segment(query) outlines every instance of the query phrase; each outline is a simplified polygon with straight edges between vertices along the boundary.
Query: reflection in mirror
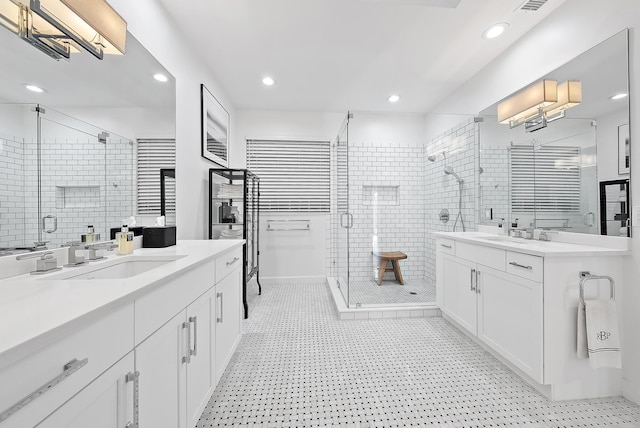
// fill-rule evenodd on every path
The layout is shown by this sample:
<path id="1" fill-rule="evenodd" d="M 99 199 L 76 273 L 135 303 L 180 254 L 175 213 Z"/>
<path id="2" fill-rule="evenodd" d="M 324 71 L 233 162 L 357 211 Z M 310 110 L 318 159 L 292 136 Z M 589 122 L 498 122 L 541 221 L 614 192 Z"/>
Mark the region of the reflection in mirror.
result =
<path id="1" fill-rule="evenodd" d="M 53 60 L 8 32 L 0 30 L 0 53 L 4 59 L 0 74 L 3 84 L 0 90 L 0 169 L 8 173 L 0 175 L 0 255 L 12 254 L 44 242 L 48 248 L 55 248 L 70 241 L 80 241 L 90 225 L 103 241 L 110 238 L 109 229 L 121 226 L 123 220 L 135 215 L 138 224 L 152 224 L 160 213 L 160 167 L 175 168 L 175 82 L 167 71 L 129 34 L 126 56 L 109 56 L 100 62 L 87 53 L 76 54 L 71 62 Z M 157 151 L 142 157 L 139 141 L 152 142 Z M 24 84 L 32 84 L 44 89 L 41 93 L 28 92 Z M 164 84 L 152 77 L 160 72 L 169 78 Z M 153 169 L 153 180 L 147 181 L 143 173 Z M 154 206 L 146 204 L 148 200 L 156 201 Z"/>
<path id="2" fill-rule="evenodd" d="M 533 111 L 527 120 L 520 118 L 515 122 L 500 124 L 497 118 L 498 103 L 480 112 L 483 119 L 479 128 L 480 150 L 480 224 L 498 224 L 502 219 L 513 228 L 540 228 L 582 233 L 629 236 L 628 211 L 628 197 L 621 201 L 619 189 L 615 208 L 602 208 L 601 182 L 623 181 L 627 196 L 629 179 L 628 160 L 629 141 L 627 133 L 620 139 L 619 132 L 629 125 L 628 50 L 628 32 L 625 30 L 600 44 L 542 78 L 558 82 L 580 81 L 583 101 L 552 117 L 545 114 L 546 106 Z M 606 228 L 603 222 L 608 215 L 612 220 Z M 624 93 L 625 97 L 614 97 Z M 617 214 L 608 211 L 616 210 Z"/>

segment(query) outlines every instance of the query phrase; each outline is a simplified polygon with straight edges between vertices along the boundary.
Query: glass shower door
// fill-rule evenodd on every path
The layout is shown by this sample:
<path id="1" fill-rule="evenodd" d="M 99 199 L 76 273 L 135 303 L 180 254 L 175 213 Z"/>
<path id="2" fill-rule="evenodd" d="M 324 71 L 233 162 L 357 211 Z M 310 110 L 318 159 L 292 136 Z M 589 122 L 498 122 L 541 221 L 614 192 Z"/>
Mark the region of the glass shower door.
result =
<path id="1" fill-rule="evenodd" d="M 349 211 L 348 148 L 348 130 L 350 114 L 348 114 L 336 140 L 334 147 L 335 171 L 334 181 L 335 185 L 334 210 L 332 208 L 334 229 L 335 233 L 334 240 L 336 246 L 334 256 L 335 277 L 339 288 L 348 307 L 350 303 L 349 296 L 349 230 L 353 223 L 353 218 Z"/>

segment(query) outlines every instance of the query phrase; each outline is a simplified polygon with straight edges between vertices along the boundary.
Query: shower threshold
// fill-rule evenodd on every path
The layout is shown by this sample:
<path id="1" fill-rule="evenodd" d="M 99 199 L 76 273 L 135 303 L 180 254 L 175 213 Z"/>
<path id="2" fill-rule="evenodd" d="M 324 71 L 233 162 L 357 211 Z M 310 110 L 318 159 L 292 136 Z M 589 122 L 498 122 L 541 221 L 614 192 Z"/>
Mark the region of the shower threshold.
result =
<path id="1" fill-rule="evenodd" d="M 435 302 L 415 303 L 368 304 L 353 308 L 347 307 L 336 280 L 331 277 L 327 277 L 327 285 L 330 289 L 339 319 L 343 320 L 366 319 L 378 319 L 407 318 L 441 316 L 441 312 L 437 307 Z"/>

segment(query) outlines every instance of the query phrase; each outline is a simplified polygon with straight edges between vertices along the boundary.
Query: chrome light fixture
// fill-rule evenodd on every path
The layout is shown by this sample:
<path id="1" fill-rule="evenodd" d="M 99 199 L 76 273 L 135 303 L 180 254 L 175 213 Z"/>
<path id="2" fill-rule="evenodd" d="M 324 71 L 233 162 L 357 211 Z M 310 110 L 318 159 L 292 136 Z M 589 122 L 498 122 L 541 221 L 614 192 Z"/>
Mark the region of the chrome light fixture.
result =
<path id="1" fill-rule="evenodd" d="M 527 131 L 532 132 L 545 127 L 548 123 L 561 118 L 565 116 L 565 110 L 580 104 L 582 100 L 581 82 L 569 80 L 559 84 L 554 80 L 541 80 L 517 93 L 498 105 L 498 121 L 502 124 L 509 124 L 511 128 L 524 124 Z"/>
<path id="2" fill-rule="evenodd" d="M 99 59 L 103 59 L 104 54 L 125 54 L 127 23 L 105 0 L 0 0 L 0 24 L 57 61 L 61 58 L 69 59 L 71 53 L 84 49 Z"/>

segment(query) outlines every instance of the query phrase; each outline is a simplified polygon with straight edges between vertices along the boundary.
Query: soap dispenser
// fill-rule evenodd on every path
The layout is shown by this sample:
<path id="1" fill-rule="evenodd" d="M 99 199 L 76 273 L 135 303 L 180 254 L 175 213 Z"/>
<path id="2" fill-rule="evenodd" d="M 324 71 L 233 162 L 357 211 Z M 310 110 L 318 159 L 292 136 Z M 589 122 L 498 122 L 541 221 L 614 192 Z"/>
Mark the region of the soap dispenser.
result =
<path id="1" fill-rule="evenodd" d="M 81 242 L 87 243 L 91 243 L 95 241 L 96 241 L 95 235 L 94 232 L 94 226 L 92 225 L 88 225 L 87 227 L 87 231 L 86 233 L 81 235 Z"/>
<path id="2" fill-rule="evenodd" d="M 128 225 L 123 225 L 120 232 L 116 233 L 116 242 L 118 246 L 118 251 L 116 252 L 120 255 L 128 255 L 133 253 L 134 247 L 134 233 L 128 230 Z"/>

